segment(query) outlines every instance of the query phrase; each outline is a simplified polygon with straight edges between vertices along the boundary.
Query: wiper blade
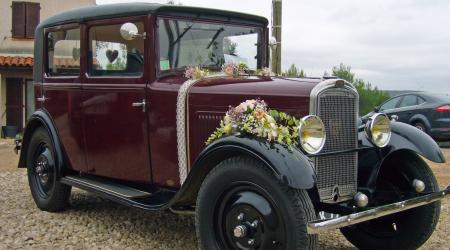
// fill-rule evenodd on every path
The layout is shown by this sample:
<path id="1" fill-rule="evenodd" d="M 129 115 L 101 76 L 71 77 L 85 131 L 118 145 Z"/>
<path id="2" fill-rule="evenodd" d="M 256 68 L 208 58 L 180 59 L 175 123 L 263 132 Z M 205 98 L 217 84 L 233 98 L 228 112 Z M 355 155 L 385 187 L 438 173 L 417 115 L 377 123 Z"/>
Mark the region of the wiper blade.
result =
<path id="1" fill-rule="evenodd" d="M 170 44 L 170 46 L 172 46 L 180 41 L 183 36 L 192 28 L 193 24 L 192 24 L 187 27 L 185 29 L 176 39 L 175 41 Z"/>
<path id="2" fill-rule="evenodd" d="M 211 41 L 206 48 L 207 49 L 209 49 L 211 46 L 215 41 L 220 34 L 221 33 L 224 31 L 224 28 L 220 28 L 220 30 L 219 28 L 213 37 Z"/>

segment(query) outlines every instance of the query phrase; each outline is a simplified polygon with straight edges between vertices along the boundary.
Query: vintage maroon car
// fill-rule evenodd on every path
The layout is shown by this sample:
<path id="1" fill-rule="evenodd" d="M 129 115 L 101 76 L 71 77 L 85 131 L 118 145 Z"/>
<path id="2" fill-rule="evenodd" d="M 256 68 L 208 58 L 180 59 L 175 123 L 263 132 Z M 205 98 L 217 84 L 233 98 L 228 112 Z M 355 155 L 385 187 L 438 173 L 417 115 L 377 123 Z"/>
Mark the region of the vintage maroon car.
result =
<path id="1" fill-rule="evenodd" d="M 238 77 L 219 76 L 188 80 L 183 73 L 187 66 L 200 65 L 212 72 L 220 70 L 224 63 L 245 63 L 250 73 L 268 66 L 269 47 L 268 20 L 262 17 L 220 10 L 156 4 L 119 4 L 84 8 L 66 12 L 43 21 L 36 30 L 34 80 L 37 110 L 28 121 L 22 143 L 19 167 L 27 168 L 32 196 L 40 209 L 53 212 L 60 211 L 68 205 L 72 185 L 123 204 L 147 210 L 169 209 L 176 213 L 195 212 L 198 239 L 204 249 L 312 249 L 316 247 L 318 232 L 339 227 L 349 241 L 359 248 L 374 249 L 413 249 L 423 244 L 432 234 L 440 214 L 440 200 L 450 192 L 450 188 L 440 190 L 433 174 L 422 158 L 441 163 L 445 160 L 437 144 L 426 134 L 409 125 L 390 121 L 385 115 L 376 114 L 363 124 L 358 118 L 358 94 L 352 85 L 340 79 L 301 78 L 288 79 L 250 74 Z M 273 108 L 312 123 L 304 123 L 299 127 L 301 144 L 293 148 L 273 141 L 243 133 L 223 137 L 206 146 L 205 142 L 230 107 L 250 99 L 263 99 Z"/>

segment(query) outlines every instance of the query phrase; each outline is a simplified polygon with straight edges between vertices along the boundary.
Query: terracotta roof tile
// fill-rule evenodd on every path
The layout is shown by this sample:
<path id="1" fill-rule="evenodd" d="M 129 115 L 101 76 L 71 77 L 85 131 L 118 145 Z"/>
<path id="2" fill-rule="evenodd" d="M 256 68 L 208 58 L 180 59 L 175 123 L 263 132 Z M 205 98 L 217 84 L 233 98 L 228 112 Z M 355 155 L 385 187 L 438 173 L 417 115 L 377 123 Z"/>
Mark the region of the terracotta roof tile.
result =
<path id="1" fill-rule="evenodd" d="M 33 65 L 33 59 L 32 57 L 12 56 L 0 56 L 0 67 L 6 67 L 10 66 L 17 67 L 32 67 Z"/>

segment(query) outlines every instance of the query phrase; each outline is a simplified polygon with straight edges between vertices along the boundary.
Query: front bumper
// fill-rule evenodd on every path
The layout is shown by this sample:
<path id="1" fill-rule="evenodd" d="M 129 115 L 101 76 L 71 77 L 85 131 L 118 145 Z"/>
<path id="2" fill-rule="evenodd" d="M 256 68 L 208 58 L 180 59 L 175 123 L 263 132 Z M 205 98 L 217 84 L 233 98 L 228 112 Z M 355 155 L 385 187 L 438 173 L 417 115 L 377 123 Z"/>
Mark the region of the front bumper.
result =
<path id="1" fill-rule="evenodd" d="M 333 219 L 313 221 L 308 223 L 307 230 L 308 234 L 316 234 L 323 231 L 331 229 L 335 229 L 352 225 L 374 219 L 396 213 L 410 209 L 428 204 L 439 200 L 450 194 L 450 185 L 444 190 L 433 193 L 428 194 L 410 199 L 394 203 L 381 206 L 360 212 L 339 217 Z"/>

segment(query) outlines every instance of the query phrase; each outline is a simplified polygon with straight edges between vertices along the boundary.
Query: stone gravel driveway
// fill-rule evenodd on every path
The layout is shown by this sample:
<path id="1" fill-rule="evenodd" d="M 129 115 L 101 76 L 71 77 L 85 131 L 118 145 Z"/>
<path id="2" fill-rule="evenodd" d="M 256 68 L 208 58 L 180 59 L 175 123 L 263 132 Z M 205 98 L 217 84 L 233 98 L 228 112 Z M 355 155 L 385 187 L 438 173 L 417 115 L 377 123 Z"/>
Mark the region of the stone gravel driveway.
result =
<path id="1" fill-rule="evenodd" d="M 39 249 L 157 249 L 196 249 L 197 244 L 193 217 L 176 215 L 169 212 L 148 212 L 119 205 L 77 189 L 73 189 L 70 208 L 62 213 L 51 213 L 40 211 L 35 205 L 29 191 L 25 170 L 14 168 L 18 158 L 10 152 L 13 146 L 0 142 L 0 249 L 28 248 Z M 450 198 L 443 201 L 441 218 L 437 229 L 430 240 L 424 245 L 422 249 L 450 249 Z M 336 229 L 320 236 L 319 249 L 354 249 Z M 439 166 L 439 170 L 446 174 L 450 172 L 450 167 L 444 170 L 443 166 Z M 446 149 L 447 158 L 450 162 L 450 150 Z"/>

